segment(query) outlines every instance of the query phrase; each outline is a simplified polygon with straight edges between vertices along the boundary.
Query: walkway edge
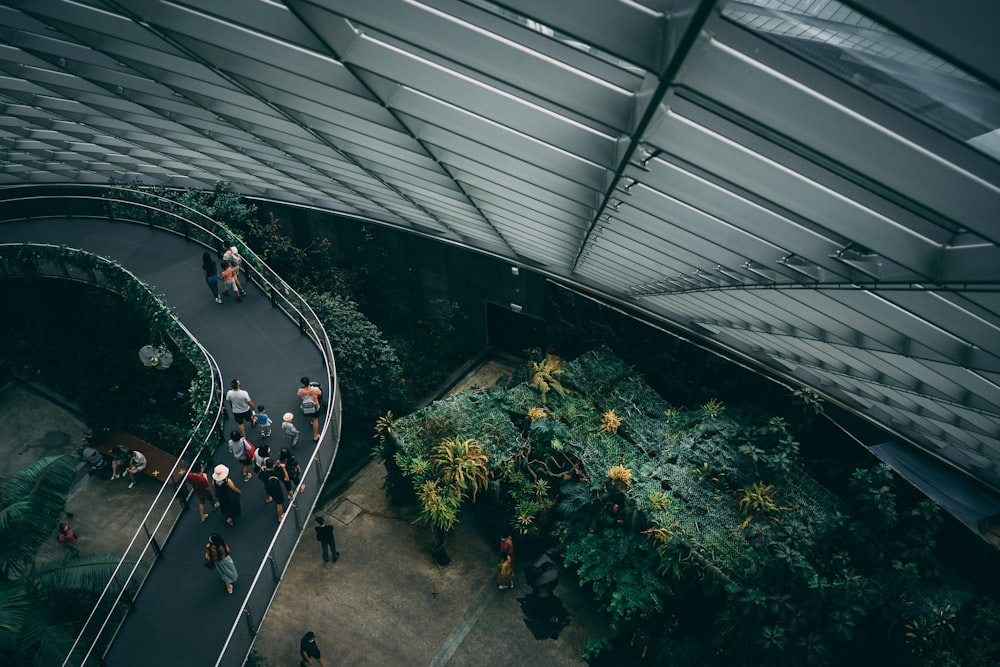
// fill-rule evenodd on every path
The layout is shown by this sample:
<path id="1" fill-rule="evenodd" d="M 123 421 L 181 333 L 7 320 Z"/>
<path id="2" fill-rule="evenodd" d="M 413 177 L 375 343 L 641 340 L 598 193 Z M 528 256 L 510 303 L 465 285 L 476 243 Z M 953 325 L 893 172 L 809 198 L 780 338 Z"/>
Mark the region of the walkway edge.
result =
<path id="1" fill-rule="evenodd" d="M 483 588 L 477 596 L 475 604 L 470 608 L 445 641 L 430 663 L 430 667 L 443 667 L 450 659 L 465 637 L 495 598 L 498 590 L 491 575 L 487 580 Z"/>

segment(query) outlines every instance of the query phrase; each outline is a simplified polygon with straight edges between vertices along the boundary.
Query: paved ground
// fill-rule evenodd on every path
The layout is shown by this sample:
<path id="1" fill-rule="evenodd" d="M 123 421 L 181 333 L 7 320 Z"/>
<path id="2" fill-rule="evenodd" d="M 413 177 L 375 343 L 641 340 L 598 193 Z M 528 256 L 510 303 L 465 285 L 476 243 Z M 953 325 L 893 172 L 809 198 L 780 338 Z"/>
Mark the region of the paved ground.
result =
<path id="1" fill-rule="evenodd" d="M 0 412 L 7 427 L 0 431 L 0 449 L 6 453 L 0 460 L 0 476 L 4 477 L 31 464 L 45 456 L 75 453 L 87 428 L 80 413 L 54 401 L 47 395 L 19 382 L 12 382 L 0 387 Z M 109 553 L 118 555 L 124 552 L 157 492 L 159 483 L 149 477 L 140 477 L 134 489 L 128 489 L 127 477 L 111 482 L 108 470 L 93 476 L 81 471 L 69 495 L 66 510 L 74 515 L 69 521 L 78 535 L 78 546 L 82 553 Z M 54 538 L 39 551 L 38 558 L 43 561 L 62 558 L 62 549 Z"/>
<path id="2" fill-rule="evenodd" d="M 374 462 L 355 475 L 320 511 L 334 525 L 341 557 L 337 563 L 324 564 L 311 527 L 306 529 L 256 641 L 256 649 L 275 667 L 294 667 L 299 637 L 308 630 L 316 631 L 330 667 L 442 666 L 461 667 L 578 665 L 588 638 L 602 636 L 607 630 L 591 604 L 589 594 L 564 575 L 555 593 L 568 613 L 559 625 L 527 619 L 521 609 L 529 590 L 522 572 L 530 554 L 518 553 L 516 588 L 498 592 L 494 580 L 495 536 L 482 533 L 473 512 L 467 511 L 447 546 L 453 564 L 439 569 L 430 558 L 430 531 L 413 523 L 416 508 L 391 506 L 381 486 L 385 468 Z M 0 476 L 29 464 L 44 454 L 73 453 L 85 428 L 81 418 L 17 382 L 0 388 L 0 409 L 9 427 L 0 431 L 0 448 L 15 455 L 4 457 Z M 126 483 L 82 475 L 66 505 L 81 536 L 81 552 L 122 553 L 156 492 L 156 481 L 147 478 L 130 491 Z M 478 376 L 460 384 L 488 384 L 506 370 L 500 365 L 481 368 Z M 40 557 L 62 557 L 54 537 Z M 194 510 L 183 521 L 198 521 Z"/>
<path id="3" fill-rule="evenodd" d="M 294 667 L 299 637 L 309 629 L 316 632 L 331 666 L 376 667 L 396 666 L 467 667 L 558 667 L 579 665 L 588 638 L 601 636 L 608 630 L 595 611 L 589 594 L 564 575 L 555 592 L 568 614 L 559 625 L 526 620 L 521 606 L 529 592 L 522 570 L 530 554 L 517 554 L 515 589 L 498 591 L 495 581 L 496 537 L 481 532 L 473 511 L 467 510 L 446 546 L 453 563 L 440 569 L 432 562 L 430 529 L 412 523 L 418 514 L 414 506 L 397 507 L 390 504 L 382 487 L 385 466 L 373 462 L 355 475 L 339 494 L 318 510 L 334 527 L 341 558 L 337 563 L 324 563 L 312 530 L 306 529 L 254 646 L 275 667 Z M 502 363 L 487 362 L 457 384 L 455 391 L 472 385 L 489 386 L 511 369 Z"/>

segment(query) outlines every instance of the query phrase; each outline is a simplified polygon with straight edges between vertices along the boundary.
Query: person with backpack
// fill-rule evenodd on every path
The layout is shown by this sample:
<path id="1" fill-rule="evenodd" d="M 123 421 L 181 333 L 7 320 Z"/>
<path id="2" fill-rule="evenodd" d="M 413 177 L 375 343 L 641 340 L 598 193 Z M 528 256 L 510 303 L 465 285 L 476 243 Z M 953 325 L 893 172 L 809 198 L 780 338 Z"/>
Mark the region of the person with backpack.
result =
<path id="1" fill-rule="evenodd" d="M 241 465 L 244 481 L 248 481 L 252 475 L 251 469 L 254 464 L 254 457 L 256 450 L 252 444 L 244 438 L 239 430 L 233 430 L 228 441 L 228 449 L 236 461 Z"/>
<path id="2" fill-rule="evenodd" d="M 297 395 L 300 401 L 300 409 L 305 416 L 310 419 L 313 430 L 313 440 L 317 442 L 320 438 L 318 425 L 319 423 L 319 417 L 322 407 L 322 391 L 317 383 L 312 383 L 307 376 L 303 376 L 300 380 L 302 387 L 297 391 Z"/>

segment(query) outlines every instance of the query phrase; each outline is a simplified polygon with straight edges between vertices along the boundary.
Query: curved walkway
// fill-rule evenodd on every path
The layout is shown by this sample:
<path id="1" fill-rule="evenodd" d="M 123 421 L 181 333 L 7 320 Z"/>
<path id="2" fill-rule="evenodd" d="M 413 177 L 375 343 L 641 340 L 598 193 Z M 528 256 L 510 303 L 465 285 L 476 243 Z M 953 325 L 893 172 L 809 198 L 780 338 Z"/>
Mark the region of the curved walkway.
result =
<path id="1" fill-rule="evenodd" d="M 200 270 L 202 246 L 177 235 L 141 225 L 76 218 L 63 221 L 15 222 L 0 224 L 0 243 L 32 242 L 62 244 L 114 259 L 154 288 L 201 344 L 215 357 L 226 383 L 238 376 L 256 403 L 264 404 L 272 418 L 292 410 L 303 436 L 295 453 L 303 467 L 315 448 L 308 423 L 299 413 L 295 394 L 300 376 L 327 377 L 320 351 L 281 310 L 273 307 L 261 291 L 246 283 L 247 295 L 241 304 L 228 299 L 222 306 L 215 303 Z M 106 665 L 214 665 L 230 637 L 231 627 L 244 636 L 260 624 L 261 618 L 246 618 L 251 597 L 261 607 L 260 593 L 248 589 L 275 536 L 277 524 L 274 506 L 266 503 L 260 481 L 236 482 L 243 489 L 243 519 L 236 528 L 225 527 L 221 513 L 213 512 L 205 525 L 199 524 L 197 511 L 188 512 L 176 527 L 138 597 L 134 608 L 106 657 Z M 205 541 L 211 532 L 221 532 L 228 541 L 241 576 L 233 594 L 228 596 L 216 574 L 201 567 Z M 296 537 L 311 507 L 303 507 L 299 514 L 287 513 L 285 521 L 297 521 Z M 216 460 L 238 470 L 223 443 L 216 452 Z M 242 655 L 227 654 L 221 664 L 242 664 Z M 283 566 L 271 562 L 272 576 L 281 577 Z M 271 444 L 281 446 L 277 428 Z M 230 419 L 224 431 L 228 433 L 234 425 Z M 320 486 L 314 476 L 305 481 Z"/>

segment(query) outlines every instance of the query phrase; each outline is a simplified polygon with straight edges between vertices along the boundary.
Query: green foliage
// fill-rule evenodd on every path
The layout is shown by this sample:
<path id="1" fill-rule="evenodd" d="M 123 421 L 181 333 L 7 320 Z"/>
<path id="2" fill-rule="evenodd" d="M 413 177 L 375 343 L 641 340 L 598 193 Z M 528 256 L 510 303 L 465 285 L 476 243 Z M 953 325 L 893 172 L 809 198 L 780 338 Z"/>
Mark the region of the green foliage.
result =
<path id="1" fill-rule="evenodd" d="M 955 629 L 954 634 L 945 645 L 928 652 L 923 658 L 921 665 L 928 667 L 950 666 L 973 667 L 994 667 L 1000 663 L 1000 602 L 988 597 L 982 597 L 959 612 L 953 623 Z"/>
<path id="2" fill-rule="evenodd" d="M 36 553 L 43 543 L 51 537 L 66 504 L 66 495 L 75 476 L 76 460 L 71 454 L 58 457 L 46 457 L 6 479 L 0 488 L 0 664 L 16 666 L 61 664 L 84 621 L 105 586 L 110 582 L 112 591 L 125 585 L 122 578 L 112 581 L 119 557 L 95 554 L 53 562 L 36 562 Z"/>
<path id="3" fill-rule="evenodd" d="M 588 638 L 583 654 L 581 655 L 581 659 L 587 661 L 595 660 L 602 655 L 610 651 L 612 647 L 611 638 L 606 635 L 598 638 Z"/>
<path id="4" fill-rule="evenodd" d="M 669 582 L 657 574 L 658 557 L 651 543 L 640 535 L 621 528 L 604 515 L 578 514 L 556 522 L 555 533 L 565 564 L 576 568 L 580 582 L 590 586 L 597 600 L 603 604 L 610 615 L 612 628 L 620 628 L 632 621 L 651 617 L 663 611 L 664 599 L 672 594 Z"/>
<path id="5" fill-rule="evenodd" d="M 256 648 L 252 648 L 248 657 L 243 667 L 271 667 L 270 663 L 264 655 L 259 652 Z"/>
<path id="6" fill-rule="evenodd" d="M 377 327 L 364 317 L 352 300 L 337 295 L 311 290 L 304 295 L 327 331 L 336 361 L 341 394 L 350 398 L 354 423 L 371 424 L 380 416 L 406 402 L 401 392 L 402 369 L 393 349 L 386 341 Z"/>
<path id="7" fill-rule="evenodd" d="M 959 609 L 965 596 L 961 584 L 945 580 L 933 552 L 942 517 L 933 502 L 909 503 L 896 495 L 893 473 L 882 465 L 853 473 L 845 500 L 836 498 L 803 472 L 795 429 L 788 417 L 710 400 L 695 410 L 672 408 L 641 384 L 632 369 L 600 350 L 563 364 L 559 378 L 566 392 L 549 391 L 544 412 L 529 369 L 522 383 L 500 392 L 477 392 L 407 416 L 395 426 L 408 454 L 396 457 L 401 468 L 420 476 L 428 467 L 428 434 L 504 432 L 495 413 L 498 405 L 506 411 L 506 425 L 515 424 L 523 437 L 518 446 L 497 447 L 490 460 L 498 472 L 499 497 L 511 523 L 545 538 L 550 532 L 538 501 L 549 501 L 558 516 L 550 533 L 567 568 L 572 568 L 607 612 L 613 629 L 640 620 L 657 619 L 670 599 L 689 595 L 716 596 L 713 614 L 704 618 L 717 665 L 825 665 L 863 663 L 874 646 L 886 660 L 908 650 L 904 643 L 907 622 L 916 636 L 938 623 L 920 659 L 955 650 L 963 616 L 941 623 L 933 609 Z M 612 411 L 621 421 L 618 434 L 600 428 L 602 416 Z M 619 484 L 606 483 L 610 469 L 618 469 Z M 990 655 L 991 647 L 982 643 L 981 655 Z"/>
<path id="8" fill-rule="evenodd" d="M 55 457 L 45 457 L 3 481 L 0 491 L 0 534 L 4 535 L 0 543 L 0 582 L 25 576 L 33 564 L 34 556 L 40 546 L 49 539 L 66 502 L 66 495 L 75 476 L 75 458 L 70 455 Z"/>

